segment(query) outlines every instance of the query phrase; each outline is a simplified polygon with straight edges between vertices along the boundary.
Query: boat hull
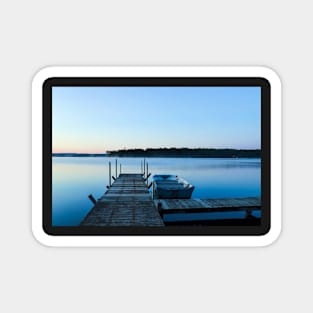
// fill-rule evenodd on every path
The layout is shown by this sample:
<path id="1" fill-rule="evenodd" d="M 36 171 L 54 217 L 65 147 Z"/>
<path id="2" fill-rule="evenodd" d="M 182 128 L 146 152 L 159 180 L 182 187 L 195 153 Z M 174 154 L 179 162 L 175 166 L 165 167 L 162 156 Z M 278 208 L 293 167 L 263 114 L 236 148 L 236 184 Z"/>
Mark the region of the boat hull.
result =
<path id="1" fill-rule="evenodd" d="M 153 197 L 157 199 L 190 199 L 195 187 L 183 179 L 179 178 L 178 176 L 172 175 L 153 175 Z"/>
<path id="2" fill-rule="evenodd" d="M 189 189 L 177 190 L 170 190 L 161 188 L 156 186 L 155 188 L 154 186 L 154 197 L 160 199 L 190 199 L 193 191 L 194 190 L 194 186 L 187 188 Z"/>

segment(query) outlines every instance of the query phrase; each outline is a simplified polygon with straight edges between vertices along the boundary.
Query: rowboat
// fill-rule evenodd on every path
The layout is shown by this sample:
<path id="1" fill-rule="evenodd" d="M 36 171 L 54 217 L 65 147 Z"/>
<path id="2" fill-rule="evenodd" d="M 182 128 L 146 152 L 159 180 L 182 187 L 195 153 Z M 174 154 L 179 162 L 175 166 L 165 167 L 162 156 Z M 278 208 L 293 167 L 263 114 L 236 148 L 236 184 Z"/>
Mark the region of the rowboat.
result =
<path id="1" fill-rule="evenodd" d="M 190 198 L 195 187 L 182 178 L 180 178 L 176 175 L 167 175 L 153 175 L 153 190 L 154 198 L 161 199 L 188 199 Z"/>

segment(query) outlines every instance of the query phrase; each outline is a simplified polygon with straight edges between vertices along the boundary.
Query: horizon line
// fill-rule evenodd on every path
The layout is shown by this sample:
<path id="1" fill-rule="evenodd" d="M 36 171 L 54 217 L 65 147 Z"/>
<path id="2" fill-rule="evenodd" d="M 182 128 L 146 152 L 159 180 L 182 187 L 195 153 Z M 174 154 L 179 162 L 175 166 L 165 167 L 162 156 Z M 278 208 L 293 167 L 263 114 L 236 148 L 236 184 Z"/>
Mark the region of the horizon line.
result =
<path id="1" fill-rule="evenodd" d="M 168 147 L 165 147 L 161 148 L 139 148 L 123 149 L 109 150 L 102 152 L 53 152 L 52 150 L 52 154 L 98 154 L 96 155 L 103 154 L 109 154 L 113 152 L 120 152 L 138 150 L 146 151 L 150 149 L 151 150 L 168 150 L 172 149 L 183 150 L 181 149 L 196 150 L 204 149 L 211 150 L 260 150 L 261 152 L 261 148 L 190 148 L 184 147 L 180 148 L 174 147 L 166 148 Z"/>

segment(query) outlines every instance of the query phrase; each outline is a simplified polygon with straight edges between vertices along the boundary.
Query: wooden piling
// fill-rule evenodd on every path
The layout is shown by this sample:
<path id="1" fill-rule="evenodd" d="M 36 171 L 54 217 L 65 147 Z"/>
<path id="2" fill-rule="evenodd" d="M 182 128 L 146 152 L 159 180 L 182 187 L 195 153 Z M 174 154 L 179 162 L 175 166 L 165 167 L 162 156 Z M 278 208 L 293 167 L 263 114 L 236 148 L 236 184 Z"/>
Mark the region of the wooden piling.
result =
<path id="1" fill-rule="evenodd" d="M 97 201 L 96 200 L 91 193 L 88 197 L 93 203 L 94 204 L 96 204 Z"/>
<path id="2" fill-rule="evenodd" d="M 117 177 L 117 158 L 115 161 L 115 175 L 116 173 L 115 177 Z"/>
<path id="3" fill-rule="evenodd" d="M 111 187 L 111 162 L 109 162 L 109 187 Z"/>

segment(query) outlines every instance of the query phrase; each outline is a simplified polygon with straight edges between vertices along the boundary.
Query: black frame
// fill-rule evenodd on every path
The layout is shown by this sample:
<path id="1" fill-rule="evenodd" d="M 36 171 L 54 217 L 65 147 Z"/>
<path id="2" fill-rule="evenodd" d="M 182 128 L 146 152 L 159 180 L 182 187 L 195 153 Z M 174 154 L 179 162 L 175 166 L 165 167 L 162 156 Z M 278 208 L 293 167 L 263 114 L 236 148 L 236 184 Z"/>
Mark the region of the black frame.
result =
<path id="1" fill-rule="evenodd" d="M 208 235 L 231 236 L 238 235 L 242 236 L 249 235 L 253 235 L 257 236 L 264 235 L 269 232 L 271 223 L 270 219 L 271 205 L 270 183 L 271 171 L 271 157 L 270 152 L 271 144 L 270 139 L 271 131 L 270 127 L 271 123 L 271 116 L 270 112 L 271 100 L 271 87 L 269 81 L 261 77 L 157 77 L 142 77 L 138 78 L 128 77 L 52 77 L 44 81 L 42 89 L 43 93 L 42 101 L 43 105 L 43 166 L 43 230 L 49 235 L 125 235 L 152 235 L 156 236 L 165 235 L 175 235 L 182 236 L 189 235 L 198 236 Z M 261 207 L 262 211 L 260 225 L 254 226 L 231 224 L 227 225 L 197 226 L 176 226 L 154 227 L 103 227 L 97 226 L 93 227 L 73 226 L 52 226 L 52 88 L 58 86 L 95 86 L 197 86 L 225 86 L 223 87 L 250 86 L 261 87 L 261 198 Z"/>

